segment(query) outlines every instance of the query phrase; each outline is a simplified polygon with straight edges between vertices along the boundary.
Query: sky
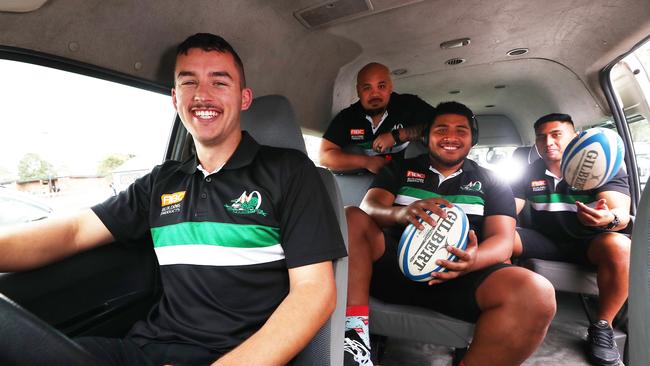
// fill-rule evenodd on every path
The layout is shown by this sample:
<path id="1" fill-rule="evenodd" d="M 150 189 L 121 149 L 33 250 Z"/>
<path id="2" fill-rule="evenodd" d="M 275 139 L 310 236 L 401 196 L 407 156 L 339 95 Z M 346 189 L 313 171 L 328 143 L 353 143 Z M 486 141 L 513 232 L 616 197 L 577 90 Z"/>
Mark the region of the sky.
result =
<path id="1" fill-rule="evenodd" d="M 152 166 L 161 162 L 172 125 L 174 113 L 171 97 L 119 84 L 45 67 L 0 59 L 0 126 L 0 172 L 6 170 L 16 174 L 18 163 L 26 153 L 36 153 L 53 165 L 59 174 L 82 175 L 93 174 L 104 157 L 111 154 L 134 154 Z"/>

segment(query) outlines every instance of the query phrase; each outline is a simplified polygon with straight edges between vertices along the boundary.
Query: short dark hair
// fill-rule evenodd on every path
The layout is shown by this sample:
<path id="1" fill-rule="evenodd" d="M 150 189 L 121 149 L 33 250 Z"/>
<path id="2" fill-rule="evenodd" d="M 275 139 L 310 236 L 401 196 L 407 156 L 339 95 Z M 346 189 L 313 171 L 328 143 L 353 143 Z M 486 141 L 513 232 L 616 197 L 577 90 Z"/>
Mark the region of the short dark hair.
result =
<path id="1" fill-rule="evenodd" d="M 539 118 L 534 124 L 534 129 L 537 130 L 539 126 L 540 126 L 545 123 L 556 121 L 558 121 L 571 124 L 573 128 L 575 128 L 574 124 L 570 115 L 566 114 L 558 113 L 550 113 Z"/>
<path id="2" fill-rule="evenodd" d="M 438 104 L 435 108 L 435 112 L 431 121 L 430 125 L 432 125 L 436 118 L 441 115 L 448 114 L 454 114 L 461 115 L 467 118 L 468 123 L 472 128 L 472 119 L 474 118 L 474 114 L 472 110 L 464 104 L 454 101 L 446 101 Z"/>
<path id="3" fill-rule="evenodd" d="M 232 46 L 224 39 L 220 36 L 208 33 L 197 33 L 187 38 L 178 46 L 176 55 L 187 55 L 189 50 L 193 48 L 199 48 L 206 52 L 215 51 L 222 53 L 228 53 L 232 55 L 241 77 L 241 86 L 242 88 L 246 86 L 246 82 L 243 64 L 239 56 Z"/>

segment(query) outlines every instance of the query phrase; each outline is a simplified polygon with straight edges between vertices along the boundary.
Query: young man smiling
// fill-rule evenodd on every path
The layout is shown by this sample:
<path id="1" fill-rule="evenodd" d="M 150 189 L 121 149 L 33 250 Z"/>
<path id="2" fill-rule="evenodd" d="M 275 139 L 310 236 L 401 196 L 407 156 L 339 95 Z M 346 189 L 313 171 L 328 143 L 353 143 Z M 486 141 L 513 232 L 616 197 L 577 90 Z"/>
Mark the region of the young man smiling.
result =
<path id="1" fill-rule="evenodd" d="M 160 300 L 145 319 L 136 323 L 125 339 L 81 338 L 77 342 L 93 355 L 111 365 L 285 365 L 314 337 L 334 309 L 336 292 L 331 260 L 346 255 L 338 224 L 317 170 L 304 154 L 291 150 L 258 145 L 250 135 L 240 130 L 240 115 L 252 102 L 252 91 L 246 87 L 242 63 L 233 48 L 221 37 L 209 34 L 195 34 L 178 46 L 172 94 L 173 103 L 183 124 L 193 137 L 197 154 L 184 162 L 169 161 L 157 167 L 117 196 L 70 217 L 55 218 L 0 233 L 0 271 L 19 271 L 37 267 L 94 247 L 118 240 L 142 242 L 150 234 L 160 267 L 163 292 Z"/>
<path id="2" fill-rule="evenodd" d="M 472 111 L 464 105 L 456 102 L 439 103 L 427 134 L 429 152 L 415 158 L 396 161 L 381 170 L 371 185 L 359 208 L 350 206 L 346 210 L 349 244 L 349 277 L 345 344 L 347 364 L 369 365 L 368 316 L 369 294 L 389 303 L 423 306 L 476 324 L 473 340 L 461 364 L 466 366 L 491 365 L 506 366 L 521 364 L 542 342 L 555 311 L 553 286 L 545 279 L 525 269 L 505 264 L 512 252 L 515 224 L 515 206 L 510 188 L 489 171 L 467 157 L 471 147 L 478 139 L 478 130 Z M 398 270 L 397 245 L 405 226 L 411 223 L 421 229 L 420 218 L 432 225 L 433 219 L 425 212 L 428 210 L 444 217 L 439 205 L 447 205 L 458 204 L 468 216 L 471 230 L 466 250 L 447 247 L 459 261 L 438 261 L 448 271 L 434 273 L 428 284 L 409 280 Z"/>

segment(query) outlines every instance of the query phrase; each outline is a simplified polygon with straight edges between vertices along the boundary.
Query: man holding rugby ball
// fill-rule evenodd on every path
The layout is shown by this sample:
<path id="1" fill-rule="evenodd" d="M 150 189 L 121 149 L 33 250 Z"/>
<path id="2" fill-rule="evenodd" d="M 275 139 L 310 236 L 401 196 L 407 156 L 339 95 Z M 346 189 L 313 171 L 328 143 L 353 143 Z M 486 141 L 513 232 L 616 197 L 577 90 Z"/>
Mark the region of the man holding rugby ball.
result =
<path id="1" fill-rule="evenodd" d="M 631 241 L 629 237 L 618 232 L 626 227 L 630 219 L 630 197 L 627 175 L 623 169 L 619 170 L 613 178 L 600 187 L 584 191 L 573 191 L 562 178 L 561 167 L 563 152 L 577 134 L 571 117 L 566 114 L 553 113 L 539 118 L 534 125 L 536 136 L 536 147 L 542 159 L 531 164 L 518 182 L 512 187 L 516 202 L 517 213 L 521 212 L 527 199 L 531 204 L 532 228 L 517 228 L 513 256 L 523 258 L 536 258 L 565 261 L 596 266 L 599 292 L 599 303 L 598 320 L 588 328 L 589 358 L 598 365 L 618 365 L 620 357 L 611 325 L 613 319 L 628 297 L 628 279 Z"/>
<path id="2" fill-rule="evenodd" d="M 349 234 L 349 277 L 345 348 L 345 363 L 369 365 L 368 314 L 369 294 L 388 302 L 426 307 L 476 324 L 473 342 L 460 364 L 465 366 L 486 365 L 519 365 L 541 344 L 555 312 L 554 288 L 546 279 L 526 269 L 504 264 L 511 256 L 515 227 L 515 209 L 511 190 L 492 173 L 466 157 L 477 139 L 478 130 L 472 111 L 464 105 L 456 102 L 447 102 L 437 105 L 435 115 L 426 133 L 428 152 L 415 158 L 393 162 L 379 172 L 359 207 L 348 207 L 346 211 Z M 422 230 L 421 220 L 434 224 L 426 209 L 444 218 L 440 205 L 449 206 L 453 203 L 462 205 L 470 223 L 469 242 L 465 251 L 448 246 L 449 251 L 458 257 L 457 261 L 438 260 L 438 264 L 445 267 L 446 271 L 432 273 L 433 279 L 427 283 L 410 281 L 401 273 L 397 261 L 397 244 L 404 227 L 411 223 Z"/>

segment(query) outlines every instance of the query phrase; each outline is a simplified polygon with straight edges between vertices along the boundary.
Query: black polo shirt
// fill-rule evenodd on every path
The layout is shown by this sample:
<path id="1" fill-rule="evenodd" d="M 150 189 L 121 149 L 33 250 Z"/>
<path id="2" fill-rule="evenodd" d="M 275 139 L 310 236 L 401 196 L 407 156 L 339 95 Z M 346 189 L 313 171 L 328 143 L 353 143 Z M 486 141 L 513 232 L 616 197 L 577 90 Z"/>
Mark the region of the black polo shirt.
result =
<path id="1" fill-rule="evenodd" d="M 372 148 L 373 141 L 379 135 L 397 129 L 426 124 L 432 121 L 436 109 L 415 95 L 407 94 L 400 94 L 392 92 L 387 107 L 387 115 L 375 133 L 373 133 L 372 122 L 368 119 L 364 109 L 359 101 L 342 110 L 336 115 L 323 136 L 324 138 L 345 149 L 352 147 L 368 156 L 379 155 Z M 406 141 L 391 148 L 386 155 L 391 155 L 392 158 L 403 158 L 405 149 L 410 142 Z"/>
<path id="2" fill-rule="evenodd" d="M 613 190 L 630 196 L 627 174 L 622 167 L 611 180 L 599 188 L 583 191 L 573 191 L 564 180 L 559 180 L 556 186 L 554 177 L 547 169 L 544 161 L 540 159 L 529 165 L 521 178 L 512 185 L 513 194 L 516 198 L 527 200 L 531 208 L 532 228 L 552 239 L 560 241 L 589 239 L 594 235 L 605 231 L 601 229 L 583 226 L 578 220 L 575 202 L 579 201 L 589 205 L 597 201 L 597 193 Z"/>
<path id="3" fill-rule="evenodd" d="M 140 345 L 153 342 L 185 343 L 197 345 L 223 353 L 235 347 L 259 329 L 288 294 L 289 282 L 287 269 L 330 260 L 345 256 L 346 252 L 338 224 L 328 196 L 318 173 L 313 164 L 303 153 L 293 150 L 258 145 L 245 131 L 239 146 L 221 170 L 206 177 L 197 168 L 198 162 L 196 156 L 184 162 L 168 161 L 154 168 L 151 173 L 139 179 L 124 192 L 94 207 L 94 211 L 118 241 L 134 241 L 151 234 L 160 267 L 163 291 L 162 299 L 151 311 L 146 320 L 137 322 L 129 334 Z"/>
<path id="4" fill-rule="evenodd" d="M 419 200 L 431 198 L 443 198 L 460 207 L 467 214 L 470 224 L 470 228 L 474 230 L 480 243 L 483 238 L 481 233 L 485 216 L 500 215 L 516 217 L 516 212 L 513 196 L 509 186 L 497 178 L 493 172 L 480 166 L 475 162 L 469 159 L 465 159 L 460 170 L 440 182 L 440 176 L 431 165 L 428 154 L 423 154 L 417 157 L 391 163 L 383 168 L 375 178 L 370 188 L 383 188 L 395 195 L 394 205 L 405 206 Z M 391 234 L 399 236 L 405 228 L 401 226 L 391 230 Z"/>

